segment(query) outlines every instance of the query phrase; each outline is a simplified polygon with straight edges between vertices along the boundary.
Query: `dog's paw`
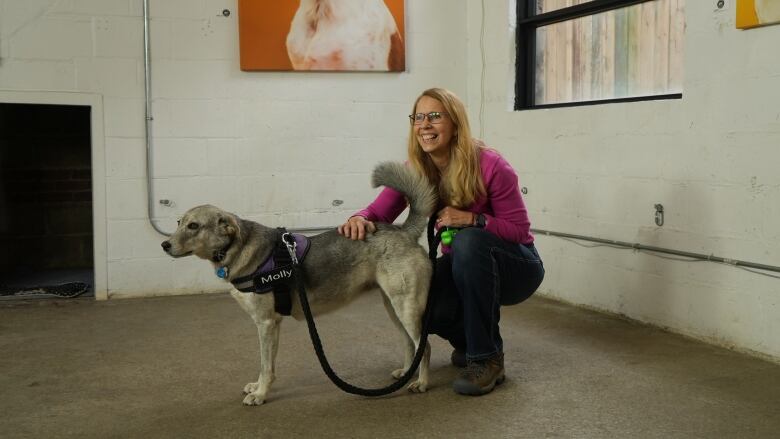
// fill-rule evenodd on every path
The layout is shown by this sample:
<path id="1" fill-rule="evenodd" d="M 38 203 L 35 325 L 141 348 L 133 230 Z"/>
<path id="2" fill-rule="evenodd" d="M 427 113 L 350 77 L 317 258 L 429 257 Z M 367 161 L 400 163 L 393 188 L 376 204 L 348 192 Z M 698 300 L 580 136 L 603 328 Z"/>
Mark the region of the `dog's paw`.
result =
<path id="1" fill-rule="evenodd" d="M 426 392 L 428 383 L 420 380 L 417 380 L 408 385 L 407 388 L 410 391 L 414 393 L 422 393 Z"/>
<path id="2" fill-rule="evenodd" d="M 405 374 L 406 370 L 405 368 L 399 368 L 401 369 L 397 369 L 391 372 L 392 377 L 395 379 L 399 379 Z"/>
<path id="3" fill-rule="evenodd" d="M 247 394 L 243 401 L 243 404 L 249 406 L 258 406 L 263 404 L 264 402 L 265 396 L 263 395 L 257 395 L 253 393 L 248 393 L 250 394 Z"/>
<path id="4" fill-rule="evenodd" d="M 245 394 L 249 394 L 255 392 L 259 386 L 259 382 L 250 382 L 244 387 L 243 392 Z"/>

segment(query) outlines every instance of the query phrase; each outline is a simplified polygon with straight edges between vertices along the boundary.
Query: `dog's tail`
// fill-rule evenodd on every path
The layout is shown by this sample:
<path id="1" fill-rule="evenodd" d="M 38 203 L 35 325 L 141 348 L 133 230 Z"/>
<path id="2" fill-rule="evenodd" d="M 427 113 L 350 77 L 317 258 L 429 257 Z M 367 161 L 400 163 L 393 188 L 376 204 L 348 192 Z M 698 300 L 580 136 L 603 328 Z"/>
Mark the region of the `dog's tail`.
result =
<path id="1" fill-rule="evenodd" d="M 424 176 L 418 174 L 410 167 L 398 162 L 381 162 L 374 170 L 372 176 L 372 187 L 385 186 L 400 192 L 406 196 L 410 206 L 410 212 L 401 229 L 417 238 L 426 228 L 428 218 L 432 215 L 436 205 L 436 195 L 432 186 Z"/>

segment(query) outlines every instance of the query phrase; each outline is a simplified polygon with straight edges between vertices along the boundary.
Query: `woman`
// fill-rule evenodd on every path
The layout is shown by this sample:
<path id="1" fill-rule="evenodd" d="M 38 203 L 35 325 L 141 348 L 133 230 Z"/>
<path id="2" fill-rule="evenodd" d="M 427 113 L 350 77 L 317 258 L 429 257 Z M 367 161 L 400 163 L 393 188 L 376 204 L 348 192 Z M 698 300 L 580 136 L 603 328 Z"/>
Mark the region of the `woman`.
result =
<path id="1" fill-rule="evenodd" d="M 436 274 L 431 293 L 437 295 L 429 331 L 447 339 L 455 349 L 451 357 L 454 365 L 465 368 L 453 384 L 454 391 L 462 394 L 479 395 L 487 393 L 504 381 L 503 342 L 499 331 L 500 305 L 517 304 L 530 297 L 540 284 L 544 275 L 543 265 L 534 246 L 527 211 L 520 193 L 516 172 L 495 150 L 490 149 L 482 142 L 472 138 L 464 104 L 456 95 L 445 89 L 434 88 L 425 91 L 418 97 L 413 108 L 408 146 L 408 162 L 437 188 L 440 202 L 436 220 L 438 227 L 460 228 L 449 246 L 442 246 L 442 256 L 437 259 Z M 392 223 L 407 206 L 401 193 L 387 188 L 367 208 L 350 217 L 346 223 L 338 227 L 339 233 L 351 239 L 364 239 L 366 234 L 375 231 L 374 221 Z"/>

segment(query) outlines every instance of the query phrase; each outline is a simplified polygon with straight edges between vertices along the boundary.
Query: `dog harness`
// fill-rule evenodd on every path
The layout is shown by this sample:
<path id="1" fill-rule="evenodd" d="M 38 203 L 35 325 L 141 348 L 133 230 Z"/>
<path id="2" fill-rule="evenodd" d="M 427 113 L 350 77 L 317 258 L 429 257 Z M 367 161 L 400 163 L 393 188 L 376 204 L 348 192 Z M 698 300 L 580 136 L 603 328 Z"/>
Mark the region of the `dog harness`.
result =
<path id="1" fill-rule="evenodd" d="M 288 233 L 285 228 L 278 228 L 279 237 L 271 254 L 253 273 L 232 280 L 231 282 L 238 291 L 246 293 L 265 294 L 273 291 L 275 306 L 275 311 L 286 316 L 290 316 L 292 307 L 290 282 L 292 283 L 295 266 L 302 263 L 310 246 L 310 239 L 304 235 Z"/>

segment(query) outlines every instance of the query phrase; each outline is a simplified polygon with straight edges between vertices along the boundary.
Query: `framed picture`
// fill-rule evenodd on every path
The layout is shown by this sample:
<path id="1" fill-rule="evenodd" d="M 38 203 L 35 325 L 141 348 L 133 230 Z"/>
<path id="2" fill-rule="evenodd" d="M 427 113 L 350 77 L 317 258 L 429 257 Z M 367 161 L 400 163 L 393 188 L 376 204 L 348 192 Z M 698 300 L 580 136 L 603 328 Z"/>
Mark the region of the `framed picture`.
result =
<path id="1" fill-rule="evenodd" d="M 737 0 L 737 5 L 736 28 L 745 29 L 772 24 L 780 23 L 780 0 Z"/>
<path id="2" fill-rule="evenodd" d="M 241 71 L 363 71 L 400 72 L 405 70 L 404 0 L 238 0 L 240 59 Z"/>

